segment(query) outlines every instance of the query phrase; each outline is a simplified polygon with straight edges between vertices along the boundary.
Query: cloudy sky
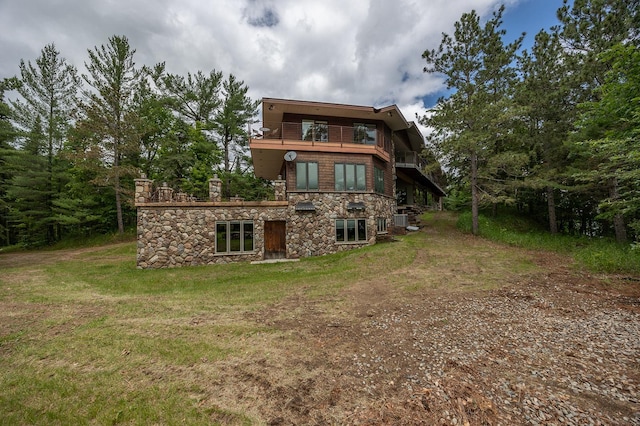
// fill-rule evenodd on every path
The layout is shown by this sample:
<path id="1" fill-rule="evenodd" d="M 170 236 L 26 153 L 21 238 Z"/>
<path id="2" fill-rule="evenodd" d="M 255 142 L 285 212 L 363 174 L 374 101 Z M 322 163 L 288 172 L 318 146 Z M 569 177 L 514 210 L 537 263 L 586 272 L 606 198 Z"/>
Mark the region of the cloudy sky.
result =
<path id="1" fill-rule="evenodd" d="M 251 98 L 274 97 L 377 106 L 397 104 L 408 119 L 412 120 L 434 102 L 443 89 L 442 82 L 437 76 L 424 74 L 421 54 L 425 49 L 438 47 L 442 32 L 452 33 L 454 23 L 464 13 L 473 9 L 485 19 L 503 2 L 506 7 L 504 20 L 509 40 L 527 31 L 526 44 L 531 44 L 537 31 L 556 24 L 555 12 L 563 0 L 180 0 L 0 0 L 0 79 L 18 74 L 20 59 L 35 61 L 46 44 L 53 42 L 64 58 L 83 72 L 88 50 L 106 44 L 112 35 L 125 35 L 134 49 L 136 63 L 151 65 L 164 60 L 169 72 L 181 74 L 215 70 L 233 74 L 249 86 Z"/>

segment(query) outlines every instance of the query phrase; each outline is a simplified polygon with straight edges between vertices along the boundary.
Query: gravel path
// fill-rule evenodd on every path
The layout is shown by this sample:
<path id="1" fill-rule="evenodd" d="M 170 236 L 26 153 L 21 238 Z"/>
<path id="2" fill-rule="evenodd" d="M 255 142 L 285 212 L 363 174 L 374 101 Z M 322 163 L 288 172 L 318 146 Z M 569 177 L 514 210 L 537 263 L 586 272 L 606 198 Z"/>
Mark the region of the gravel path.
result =
<path id="1" fill-rule="evenodd" d="M 433 290 L 401 291 L 386 284 L 384 279 L 347 289 L 338 298 L 346 310 L 336 313 L 333 300 L 299 298 L 286 301 L 258 315 L 258 320 L 291 334 L 303 349 L 289 351 L 286 359 L 277 364 L 265 363 L 270 375 L 250 371 L 275 388 L 278 380 L 273 371 L 297 371 L 306 366 L 304 380 L 295 381 L 281 376 L 288 390 L 280 401 L 272 396 L 261 412 L 278 412 L 268 424 L 506 425 L 640 425 L 640 293 L 638 283 L 619 277 L 585 277 L 561 265 L 553 265 L 558 259 L 538 259 L 543 268 L 495 290 L 449 291 Z"/>
<path id="2" fill-rule="evenodd" d="M 364 338 L 378 343 L 353 356 L 354 372 L 372 392 L 379 386 L 378 376 L 397 373 L 403 388 L 443 424 L 566 424 L 571 425 L 640 424 L 640 363 L 640 319 L 636 309 L 624 309 L 626 303 L 637 306 L 638 299 L 616 298 L 608 299 L 607 294 L 594 294 L 558 285 L 524 285 L 518 288 L 507 288 L 482 296 L 461 297 L 457 295 L 410 303 L 372 317 L 361 329 Z"/>

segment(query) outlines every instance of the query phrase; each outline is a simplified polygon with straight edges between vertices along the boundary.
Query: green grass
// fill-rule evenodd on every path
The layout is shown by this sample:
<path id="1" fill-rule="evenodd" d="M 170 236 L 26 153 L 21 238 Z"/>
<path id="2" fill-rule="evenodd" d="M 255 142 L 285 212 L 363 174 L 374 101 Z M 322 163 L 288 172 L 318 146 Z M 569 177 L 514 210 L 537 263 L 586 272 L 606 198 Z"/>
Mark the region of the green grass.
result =
<path id="1" fill-rule="evenodd" d="M 135 264 L 135 243 L 110 245 L 55 262 L 4 268 L 0 281 L 0 424 L 256 424 L 258 414 L 216 405 L 217 364 L 226 360 L 264 355 L 264 345 L 284 345 L 291 337 L 281 331 L 252 321 L 248 317 L 253 312 L 297 294 L 310 298 L 332 295 L 356 280 L 366 280 L 409 265 L 420 247 L 409 243 L 399 251 L 383 244 L 346 252 L 288 263 L 251 265 L 246 263 L 158 270 L 139 270 Z"/>
<path id="2" fill-rule="evenodd" d="M 280 328 L 272 322 L 256 320 L 256 316 L 283 321 L 297 321 L 310 307 L 335 322 L 356 320 L 343 290 L 367 292 L 368 287 L 420 294 L 425 291 L 464 291 L 488 289 L 518 281 L 521 277 L 537 273 L 537 267 L 524 250 L 504 250 L 502 246 L 466 236 L 455 229 L 456 216 L 449 214 L 425 215 L 426 232 L 411 233 L 391 242 L 295 262 L 251 265 L 247 263 L 155 270 L 137 270 L 135 263 L 135 243 L 113 244 L 90 250 L 80 250 L 72 257 L 47 251 L 46 262 L 3 268 L 0 281 L 0 425 L 47 424 L 259 424 L 264 421 L 250 399 L 246 402 L 232 380 L 244 383 L 245 377 L 231 374 L 239 364 L 250 370 L 253 360 L 266 358 L 273 369 L 293 351 L 302 351 L 298 332 Z M 282 382 L 296 374 L 310 374 L 302 364 L 299 371 L 274 372 Z M 483 220 L 484 230 L 490 225 Z"/>
<path id="3" fill-rule="evenodd" d="M 630 274 L 636 275 L 640 274 L 640 250 L 631 245 L 621 245 L 610 239 L 580 237 L 564 235 L 553 235 L 546 231 L 540 229 L 534 224 L 524 218 L 509 214 L 505 214 L 494 218 L 480 215 L 479 220 L 480 235 L 491 240 L 508 244 L 513 246 L 537 250 L 547 250 L 572 256 L 577 262 L 579 267 L 595 272 Z M 467 212 L 459 215 L 457 227 L 465 232 L 471 233 L 471 213 Z"/>

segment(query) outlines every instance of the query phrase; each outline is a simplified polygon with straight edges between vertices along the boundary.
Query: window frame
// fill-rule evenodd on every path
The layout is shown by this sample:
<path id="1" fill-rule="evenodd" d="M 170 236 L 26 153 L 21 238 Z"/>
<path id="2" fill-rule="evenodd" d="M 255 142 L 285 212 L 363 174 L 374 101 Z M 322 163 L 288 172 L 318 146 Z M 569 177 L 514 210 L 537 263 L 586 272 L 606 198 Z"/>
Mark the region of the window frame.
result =
<path id="1" fill-rule="evenodd" d="M 383 194 L 385 193 L 384 169 L 374 166 L 374 190 L 376 193 Z"/>
<path id="2" fill-rule="evenodd" d="M 226 221 L 215 221 L 215 251 L 216 255 L 234 255 L 251 253 L 255 253 L 255 225 L 253 220 L 230 220 Z M 233 233 L 239 233 L 237 240 L 233 238 Z M 222 241 L 224 244 L 224 249 L 219 248 Z M 248 241 L 250 241 L 249 247 L 246 246 Z M 249 238 L 246 237 L 249 233 Z M 222 233 L 224 236 L 220 237 Z"/>
<path id="3" fill-rule="evenodd" d="M 296 163 L 296 180 L 295 185 L 296 191 L 319 191 L 319 165 L 317 161 L 300 161 Z M 310 170 L 309 165 L 311 164 L 315 165 L 315 187 L 312 187 L 309 185 L 310 181 L 309 177 L 310 175 Z M 304 168 L 304 185 L 302 185 L 300 171 L 303 166 Z"/>
<path id="4" fill-rule="evenodd" d="M 366 170 L 367 169 L 366 164 L 356 163 L 334 163 L 334 190 L 340 192 L 365 192 L 367 187 Z M 348 168 L 353 167 L 353 189 L 350 189 L 348 180 L 350 175 Z M 359 178 L 360 173 L 358 173 L 359 168 L 361 171 L 361 177 Z M 341 175 L 341 179 L 338 178 L 339 174 Z"/>
<path id="5" fill-rule="evenodd" d="M 376 220 L 377 234 L 387 234 L 388 232 L 388 223 L 387 218 L 382 217 L 378 217 Z"/>
<path id="6" fill-rule="evenodd" d="M 367 235 L 367 218 L 342 218 L 340 219 L 335 219 L 335 241 L 339 244 L 360 244 L 368 242 Z"/>

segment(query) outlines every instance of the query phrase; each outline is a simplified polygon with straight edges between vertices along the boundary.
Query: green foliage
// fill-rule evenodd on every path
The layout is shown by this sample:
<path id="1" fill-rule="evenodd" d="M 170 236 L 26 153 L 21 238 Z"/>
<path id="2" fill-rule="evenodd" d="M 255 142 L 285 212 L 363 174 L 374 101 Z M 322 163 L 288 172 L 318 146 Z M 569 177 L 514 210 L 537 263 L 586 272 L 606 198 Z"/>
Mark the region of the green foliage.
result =
<path id="1" fill-rule="evenodd" d="M 14 172 L 13 179 L 7 183 L 6 194 L 11 203 L 11 212 L 8 217 L 17 225 L 12 227 L 16 240 L 28 246 L 50 244 L 59 240 L 65 231 L 65 224 L 57 220 L 56 202 L 64 196 L 65 186 L 68 177 L 66 173 L 67 164 L 60 155 L 71 124 L 72 112 L 76 104 L 76 97 L 80 82 L 75 67 L 66 63 L 52 43 L 43 48 L 34 66 L 31 62 L 21 61 L 19 83 L 16 88 L 21 98 L 11 101 L 11 118 L 20 131 L 19 135 L 20 149 L 14 153 L 6 166 Z"/>
<path id="2" fill-rule="evenodd" d="M 638 91 L 640 85 L 640 50 L 634 45 L 617 45 L 601 56 L 602 61 L 610 65 L 610 70 L 606 73 L 603 85 L 598 88 L 598 100 L 582 104 L 582 113 L 579 125 L 578 143 L 589 153 L 590 161 L 593 165 L 590 170 L 581 171 L 579 177 L 588 182 L 605 185 L 615 182 L 615 191 L 599 203 L 599 217 L 613 222 L 618 215 L 625 218 L 635 233 L 635 239 L 640 239 L 640 194 L 637 189 L 640 178 L 640 95 Z"/>
<path id="3" fill-rule="evenodd" d="M 547 232 L 528 217 L 521 215 L 504 214 L 494 218 L 480 214 L 481 231 L 480 235 L 491 240 L 523 248 L 538 250 L 546 250 L 570 255 L 577 261 L 580 266 L 595 272 L 640 274 L 640 250 L 635 249 L 634 245 L 622 245 L 606 238 L 590 238 L 582 236 L 554 235 Z M 458 228 L 465 232 L 471 232 L 471 212 L 465 212 L 459 216 L 457 224 Z"/>
<path id="4" fill-rule="evenodd" d="M 16 155 L 16 151 L 13 146 L 13 142 L 16 136 L 16 131 L 10 120 L 10 106 L 5 102 L 4 95 L 5 90 L 9 90 L 17 85 L 17 79 L 5 79 L 0 82 L 0 246 L 12 244 L 10 236 L 11 229 L 8 225 L 11 205 L 7 202 L 7 189 L 12 179 L 14 172 L 10 170 L 10 165 L 12 157 Z"/>
<path id="5" fill-rule="evenodd" d="M 437 104 L 420 122 L 434 129 L 429 138 L 430 143 L 444 161 L 446 167 L 456 170 L 471 186 L 472 211 L 474 216 L 473 232 L 478 233 L 477 212 L 482 198 L 494 203 L 511 197 L 508 182 L 521 174 L 522 166 L 527 160 L 526 156 L 515 150 L 513 137 L 502 130 L 514 121 L 515 113 L 512 95 L 516 76 L 512 63 L 521 44 L 522 37 L 507 45 L 502 41 L 506 31 L 500 28 L 504 7 L 501 7 L 484 26 L 480 26 L 480 19 L 476 12 L 464 13 L 456 24 L 453 36 L 444 33 L 439 48 L 425 51 L 423 57 L 427 63 L 424 72 L 443 74 L 448 89 L 455 89 L 449 97 L 439 99 Z"/>
<path id="6" fill-rule="evenodd" d="M 232 160 L 236 163 L 235 171 L 237 178 L 242 176 L 241 167 L 242 161 L 245 157 L 249 136 L 247 132 L 248 125 L 256 115 L 259 102 L 253 101 L 247 96 L 248 88 L 243 81 L 238 80 L 231 74 L 223 83 L 223 96 L 221 106 L 215 117 L 215 128 L 222 147 L 224 164 L 223 173 L 225 177 L 225 192 L 228 197 L 232 196 L 230 174 L 232 170 Z M 244 183 L 250 185 L 250 180 Z"/>
<path id="7" fill-rule="evenodd" d="M 140 118 L 136 109 L 134 93 L 149 70 L 136 68 L 133 58 L 135 50 L 130 47 L 127 37 L 122 36 L 112 36 L 107 44 L 88 51 L 90 61 L 85 64 L 89 74 L 82 77 L 92 89 L 83 90 L 84 100 L 81 104 L 82 117 L 78 122 L 79 131 L 76 135 L 90 135 L 81 144 L 88 143 L 88 147 L 81 151 L 77 151 L 78 156 L 94 160 L 96 155 L 100 162 L 92 161 L 80 164 L 94 166 L 95 177 L 93 183 L 98 186 L 107 186 L 112 188 L 115 196 L 116 218 L 119 232 L 124 233 L 123 203 L 125 195 L 133 190 L 132 185 L 126 186 L 127 178 L 138 173 L 134 163 L 139 156 L 140 128 Z"/>

